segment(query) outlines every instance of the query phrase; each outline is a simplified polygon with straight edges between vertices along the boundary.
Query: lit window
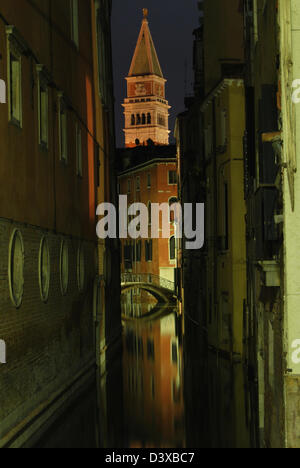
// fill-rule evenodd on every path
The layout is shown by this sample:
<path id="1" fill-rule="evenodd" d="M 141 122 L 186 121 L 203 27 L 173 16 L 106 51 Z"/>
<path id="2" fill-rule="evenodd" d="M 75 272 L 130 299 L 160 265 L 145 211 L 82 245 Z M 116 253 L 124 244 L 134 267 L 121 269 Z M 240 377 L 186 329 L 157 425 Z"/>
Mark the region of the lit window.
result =
<path id="1" fill-rule="evenodd" d="M 76 167 L 77 175 L 80 177 L 82 177 L 83 173 L 82 162 L 82 135 L 80 126 L 77 122 L 76 124 Z"/>
<path id="2" fill-rule="evenodd" d="M 74 43 L 77 47 L 78 49 L 79 45 L 79 25 L 78 4 L 78 0 L 70 0 L 71 20 L 71 38 Z"/>
<path id="3" fill-rule="evenodd" d="M 147 178 L 147 188 L 150 189 L 151 187 L 151 173 L 148 173 Z"/>
<path id="4" fill-rule="evenodd" d="M 65 101 L 61 93 L 59 96 L 59 133 L 60 155 L 60 160 L 64 162 L 67 162 L 68 157 L 67 152 L 67 145 L 68 147 L 67 140 L 67 111 Z"/>
<path id="5" fill-rule="evenodd" d="M 49 294 L 50 278 L 50 255 L 49 244 L 47 238 L 43 237 L 41 241 L 40 247 L 39 258 L 39 282 L 41 298 L 43 302 L 47 302 Z"/>
<path id="6" fill-rule="evenodd" d="M 9 286 L 11 299 L 14 306 L 18 308 L 21 306 L 22 301 L 23 297 L 24 283 L 24 249 L 22 236 L 19 230 L 15 230 L 12 235 L 11 238 L 9 250 Z"/>
<path id="7" fill-rule="evenodd" d="M 68 287 L 69 275 L 69 253 L 67 241 L 62 241 L 61 245 L 60 260 L 60 277 L 61 289 L 62 295 L 66 295 Z"/>

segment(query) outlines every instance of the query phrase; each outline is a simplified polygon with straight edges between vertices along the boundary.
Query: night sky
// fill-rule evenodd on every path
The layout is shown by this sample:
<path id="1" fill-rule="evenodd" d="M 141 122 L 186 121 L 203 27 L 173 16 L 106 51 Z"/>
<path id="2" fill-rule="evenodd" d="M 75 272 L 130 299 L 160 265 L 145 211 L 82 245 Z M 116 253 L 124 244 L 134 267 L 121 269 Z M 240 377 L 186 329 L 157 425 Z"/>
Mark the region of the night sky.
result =
<path id="1" fill-rule="evenodd" d="M 184 96 L 192 92 L 192 83 L 193 79 L 192 68 L 193 44 L 193 31 L 198 25 L 198 17 L 197 0 L 113 0 L 112 32 L 113 38 L 113 51 L 116 111 L 116 131 L 117 147 L 124 147 L 124 119 L 122 103 L 126 95 L 126 83 L 125 78 L 128 73 L 139 33 L 143 15 L 142 8 L 149 8 L 149 25 L 164 76 L 168 81 L 166 87 L 166 96 L 171 106 L 170 117 L 171 143 L 173 139 L 173 133 L 176 115 L 184 110 Z"/>

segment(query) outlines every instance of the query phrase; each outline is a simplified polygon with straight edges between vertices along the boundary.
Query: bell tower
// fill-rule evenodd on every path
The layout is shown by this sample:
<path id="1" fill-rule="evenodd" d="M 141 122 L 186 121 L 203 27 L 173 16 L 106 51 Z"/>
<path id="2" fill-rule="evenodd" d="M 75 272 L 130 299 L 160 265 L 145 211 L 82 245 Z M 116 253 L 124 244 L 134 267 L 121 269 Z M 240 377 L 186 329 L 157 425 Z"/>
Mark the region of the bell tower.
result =
<path id="1" fill-rule="evenodd" d="M 127 97 L 124 101 L 125 129 L 125 147 L 134 147 L 138 144 L 145 145 L 150 138 L 157 145 L 169 145 L 169 111 L 170 107 L 165 97 L 165 88 L 166 80 L 163 75 L 149 27 L 148 18 L 148 10 L 144 8 L 142 24 L 127 80 Z"/>

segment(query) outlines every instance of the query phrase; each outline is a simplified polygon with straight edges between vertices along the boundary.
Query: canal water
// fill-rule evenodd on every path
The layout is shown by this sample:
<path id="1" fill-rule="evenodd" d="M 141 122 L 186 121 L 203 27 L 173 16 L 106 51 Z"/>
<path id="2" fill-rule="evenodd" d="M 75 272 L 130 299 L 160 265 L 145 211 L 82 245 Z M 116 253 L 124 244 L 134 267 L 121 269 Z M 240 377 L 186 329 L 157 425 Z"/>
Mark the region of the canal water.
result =
<path id="1" fill-rule="evenodd" d="M 155 308 L 154 317 L 150 314 L 143 318 L 135 319 L 127 314 L 123 321 L 123 351 L 106 378 L 96 377 L 94 386 L 82 396 L 68 412 L 62 416 L 38 444 L 38 448 L 219 448 L 247 448 L 256 446 L 256 418 L 252 413 L 253 403 L 252 392 L 248 382 L 248 375 L 241 364 L 231 364 L 227 361 L 220 359 L 214 354 L 206 355 L 200 339 L 189 339 L 193 336 L 198 336 L 197 330 L 187 333 L 186 327 L 196 327 L 193 323 L 183 325 L 183 319 L 175 307 Z"/>

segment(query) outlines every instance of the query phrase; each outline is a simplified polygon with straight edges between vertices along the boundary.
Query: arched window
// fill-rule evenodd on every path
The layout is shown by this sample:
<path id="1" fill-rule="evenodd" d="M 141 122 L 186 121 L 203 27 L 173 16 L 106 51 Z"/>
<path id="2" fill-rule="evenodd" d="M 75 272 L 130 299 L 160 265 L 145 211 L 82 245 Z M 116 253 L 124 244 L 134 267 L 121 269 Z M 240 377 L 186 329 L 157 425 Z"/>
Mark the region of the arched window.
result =
<path id="1" fill-rule="evenodd" d="M 170 237 L 169 248 L 170 260 L 172 261 L 176 259 L 176 241 L 175 236 Z"/>
<path id="2" fill-rule="evenodd" d="M 142 114 L 142 125 L 145 125 L 146 123 L 146 115 L 144 114 Z"/>
<path id="3" fill-rule="evenodd" d="M 134 126 L 135 124 L 135 116 L 133 113 L 131 116 L 131 125 Z"/>
<path id="4" fill-rule="evenodd" d="M 137 114 L 136 119 L 136 124 L 139 125 L 141 124 L 141 118 L 140 114 Z"/>
<path id="5" fill-rule="evenodd" d="M 147 123 L 148 125 L 152 123 L 152 120 L 151 115 L 149 112 L 147 115 Z"/>

